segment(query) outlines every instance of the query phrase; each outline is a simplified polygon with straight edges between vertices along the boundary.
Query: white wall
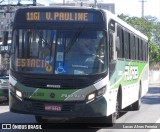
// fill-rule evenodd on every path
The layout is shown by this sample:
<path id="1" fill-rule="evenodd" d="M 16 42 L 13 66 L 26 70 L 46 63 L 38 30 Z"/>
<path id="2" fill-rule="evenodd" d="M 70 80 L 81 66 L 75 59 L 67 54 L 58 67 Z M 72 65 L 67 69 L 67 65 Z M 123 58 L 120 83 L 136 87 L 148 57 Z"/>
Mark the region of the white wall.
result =
<path id="1" fill-rule="evenodd" d="M 160 83 L 160 69 L 156 70 L 150 70 L 149 77 L 149 82 L 152 83 Z"/>

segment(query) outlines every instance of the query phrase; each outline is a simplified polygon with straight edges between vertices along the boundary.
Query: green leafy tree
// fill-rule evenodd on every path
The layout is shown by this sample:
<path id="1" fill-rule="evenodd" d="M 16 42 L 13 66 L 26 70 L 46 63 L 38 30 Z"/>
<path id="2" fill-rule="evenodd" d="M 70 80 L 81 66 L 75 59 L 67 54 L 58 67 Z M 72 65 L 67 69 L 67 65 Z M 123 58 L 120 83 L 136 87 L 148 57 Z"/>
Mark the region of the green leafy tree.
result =
<path id="1" fill-rule="evenodd" d="M 127 16 L 127 15 L 122 14 L 117 16 L 120 18 L 136 29 L 138 30 L 147 36 L 149 40 L 148 43 L 149 41 L 149 54 L 150 64 L 154 64 L 160 62 L 160 50 L 158 45 L 160 44 L 160 23 L 156 17 L 148 16 L 143 17 L 145 18 L 131 17 Z"/>
<path id="2" fill-rule="evenodd" d="M 150 52 L 149 56 L 150 60 L 150 64 L 154 64 L 159 62 L 160 60 L 160 48 L 159 50 L 158 45 L 152 42 L 149 42 L 149 54 Z"/>

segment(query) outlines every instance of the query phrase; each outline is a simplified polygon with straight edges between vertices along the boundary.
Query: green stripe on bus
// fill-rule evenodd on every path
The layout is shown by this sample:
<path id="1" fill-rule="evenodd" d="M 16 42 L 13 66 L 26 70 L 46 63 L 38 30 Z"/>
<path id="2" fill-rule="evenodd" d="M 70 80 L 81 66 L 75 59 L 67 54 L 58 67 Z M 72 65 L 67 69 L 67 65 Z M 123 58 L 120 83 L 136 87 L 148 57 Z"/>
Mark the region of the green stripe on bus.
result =
<path id="1" fill-rule="evenodd" d="M 15 86 L 17 90 L 21 91 L 24 98 L 32 99 L 35 100 L 52 101 L 78 101 L 85 100 L 86 96 L 91 93 L 97 90 L 96 89 L 94 86 L 90 86 L 84 89 L 51 89 L 39 88 L 35 88 L 27 87 L 21 84 L 22 83 L 17 83 Z"/>
<path id="2" fill-rule="evenodd" d="M 127 85 L 136 83 L 140 81 L 141 79 L 146 80 L 148 79 L 148 66 L 150 66 L 146 63 L 142 62 L 141 63 L 135 62 L 119 61 L 118 61 L 115 67 L 115 71 L 112 76 L 110 80 L 110 85 L 112 89 L 117 88 L 121 85 L 125 86 Z M 137 66 L 138 68 L 138 78 L 136 79 L 126 80 L 125 71 L 125 66 Z"/>

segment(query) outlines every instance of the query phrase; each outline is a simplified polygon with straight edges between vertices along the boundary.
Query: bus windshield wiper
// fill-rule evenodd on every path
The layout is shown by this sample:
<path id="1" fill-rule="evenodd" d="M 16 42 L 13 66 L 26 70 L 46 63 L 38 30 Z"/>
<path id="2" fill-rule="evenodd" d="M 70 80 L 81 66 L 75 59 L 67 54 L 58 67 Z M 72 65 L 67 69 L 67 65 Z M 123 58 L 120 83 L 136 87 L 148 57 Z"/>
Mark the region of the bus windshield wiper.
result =
<path id="1" fill-rule="evenodd" d="M 39 37 L 43 45 L 44 42 L 45 46 L 49 46 L 49 44 L 43 37 L 42 33 L 38 30 L 36 26 L 35 25 L 34 29 L 37 34 Z M 52 44 L 51 46 L 50 53 L 50 58 L 52 54 Z"/>
<path id="2" fill-rule="evenodd" d="M 41 40 L 43 44 L 44 43 L 45 45 L 49 45 L 49 44 L 44 38 L 42 34 L 35 25 L 34 28 L 33 28 Z"/>
<path id="3" fill-rule="evenodd" d="M 84 26 L 82 27 L 80 27 L 78 32 L 76 33 L 75 34 L 72 39 L 68 42 L 68 45 L 66 49 L 66 53 L 68 53 L 76 41 L 77 39 L 81 34 L 83 32 Z"/>

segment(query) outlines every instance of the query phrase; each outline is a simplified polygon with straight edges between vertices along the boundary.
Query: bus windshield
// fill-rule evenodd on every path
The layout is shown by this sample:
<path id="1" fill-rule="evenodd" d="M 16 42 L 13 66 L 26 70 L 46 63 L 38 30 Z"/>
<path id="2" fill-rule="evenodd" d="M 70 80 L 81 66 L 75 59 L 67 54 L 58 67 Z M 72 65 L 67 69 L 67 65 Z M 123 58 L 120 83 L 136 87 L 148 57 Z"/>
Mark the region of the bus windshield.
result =
<path id="1" fill-rule="evenodd" d="M 78 30 L 57 30 L 35 29 L 14 29 L 13 34 L 12 42 L 13 46 L 11 50 L 11 69 L 17 71 L 25 73 L 46 74 L 58 74 L 81 75 L 89 75 L 98 74 L 103 72 L 107 70 L 106 63 L 106 57 L 107 59 L 106 50 L 106 43 L 105 32 L 103 31 L 87 30 L 82 28 Z"/>

